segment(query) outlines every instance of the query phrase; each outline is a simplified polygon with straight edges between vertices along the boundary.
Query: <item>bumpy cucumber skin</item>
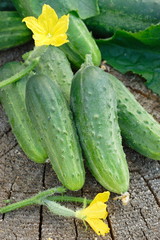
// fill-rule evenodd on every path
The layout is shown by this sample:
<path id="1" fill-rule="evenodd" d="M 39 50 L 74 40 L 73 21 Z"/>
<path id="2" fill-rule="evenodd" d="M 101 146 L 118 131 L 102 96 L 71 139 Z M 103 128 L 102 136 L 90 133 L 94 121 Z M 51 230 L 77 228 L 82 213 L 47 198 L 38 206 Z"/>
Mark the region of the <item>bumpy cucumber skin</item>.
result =
<path id="1" fill-rule="evenodd" d="M 47 50 L 45 52 L 41 57 L 38 64 L 35 69 L 35 72 L 40 74 L 44 74 L 51 78 L 52 79 L 57 82 L 64 94 L 67 100 L 69 101 L 70 97 L 70 91 L 73 74 L 70 64 L 66 56 L 63 51 L 56 47 L 52 46 L 48 46 Z"/>
<path id="2" fill-rule="evenodd" d="M 58 86 L 55 82 L 44 75 L 36 75 L 31 78 L 27 84 L 26 93 L 26 103 L 29 114 L 32 120 L 37 126 L 45 144 L 49 158 L 51 162 L 53 168 L 62 184 L 67 188 L 74 191 L 78 190 L 83 187 L 85 175 L 81 150 L 79 146 L 75 128 L 73 124 L 71 112 L 66 101 L 63 94 Z"/>
<path id="3" fill-rule="evenodd" d="M 76 124 L 82 147 L 86 159 L 87 165 L 95 178 L 102 186 L 111 191 L 116 193 L 121 194 L 127 191 L 129 186 L 129 175 L 128 168 L 124 152 L 122 146 L 119 125 L 118 127 L 116 98 L 111 84 L 105 72 L 98 67 L 90 66 L 83 69 L 79 70 L 73 79 L 71 90 L 71 106 L 73 111 Z"/>
<path id="4" fill-rule="evenodd" d="M 156 160 L 160 160 L 160 124 L 141 106 L 130 91 L 124 86 L 124 84 L 111 74 L 107 73 L 108 77 L 112 84 L 116 93 L 117 98 L 118 112 L 118 118 L 119 124 L 121 131 L 122 136 L 125 140 L 128 145 L 135 150 L 145 156 L 152 159 Z"/>
<path id="5" fill-rule="evenodd" d="M 20 80 L 1 89 L 0 94 L 1 101 L 9 120 L 9 122 L 12 128 L 12 132 L 13 132 L 20 146 L 28 157 L 30 159 L 38 163 L 43 163 L 45 162 L 47 158 L 47 154 L 42 143 L 39 135 L 35 128 L 34 128 L 27 111 L 25 103 L 25 92 L 26 84 L 28 80 L 26 77 L 25 77 Z M 1 80 L 11 76 L 15 73 L 19 71 L 23 68 L 22 64 L 18 62 L 11 62 L 6 64 L 0 69 L 1 75 Z"/>
<path id="6" fill-rule="evenodd" d="M 113 34 L 116 30 L 120 30 L 120 29 L 134 32 L 138 31 L 143 30 L 153 24 L 158 24 L 160 20 L 160 4 L 158 1 L 154 0 L 142 0 L 144 1 L 138 0 L 99 0 L 100 15 L 87 19 L 85 22 L 89 29 L 97 37 L 102 37 L 102 38 L 106 37 L 110 34 Z"/>
<path id="7" fill-rule="evenodd" d="M 99 49 L 95 41 L 88 30 L 84 23 L 79 17 L 72 13 L 70 13 L 69 24 L 69 28 L 67 33 L 69 41 L 67 44 L 63 45 L 60 47 L 65 53 L 69 59 L 73 64 L 75 67 L 79 68 L 81 65 L 85 60 L 86 53 L 87 54 L 91 54 L 92 56 L 92 60 L 94 65 L 99 66 L 101 62 L 101 54 Z"/>
<path id="8" fill-rule="evenodd" d="M 22 19 L 16 11 L 1 11 L 0 14 L 0 50 L 2 50 L 21 45 L 31 40 L 31 32 L 22 21 Z"/>

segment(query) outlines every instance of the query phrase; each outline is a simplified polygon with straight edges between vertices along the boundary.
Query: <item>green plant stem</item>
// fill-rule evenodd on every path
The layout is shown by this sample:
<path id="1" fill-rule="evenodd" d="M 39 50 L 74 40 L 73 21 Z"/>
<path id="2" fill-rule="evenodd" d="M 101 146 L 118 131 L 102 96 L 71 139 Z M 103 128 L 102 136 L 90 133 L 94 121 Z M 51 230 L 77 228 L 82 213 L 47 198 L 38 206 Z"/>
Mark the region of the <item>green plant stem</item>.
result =
<path id="1" fill-rule="evenodd" d="M 38 58 L 36 59 L 35 59 L 25 68 L 11 77 L 6 79 L 1 82 L 0 83 L 0 88 L 4 87 L 12 83 L 17 81 L 28 74 L 29 72 L 33 70 L 38 63 L 39 62 L 39 58 Z"/>
<path id="2" fill-rule="evenodd" d="M 84 198 L 80 197 L 76 197 L 64 195 L 65 196 L 51 196 L 47 197 L 47 200 L 53 201 L 64 202 L 77 202 L 82 203 L 84 202 Z M 92 200 L 88 199 L 86 199 L 86 203 L 89 204 L 90 204 Z"/>
<path id="3" fill-rule="evenodd" d="M 84 198 L 80 197 L 66 196 L 67 195 L 59 196 L 51 196 L 52 194 L 57 193 L 64 193 L 65 191 L 64 187 L 56 187 L 58 188 L 54 188 L 41 192 L 34 196 L 30 198 L 20 201 L 16 203 L 11 204 L 7 206 L 0 208 L 0 214 L 6 213 L 23 207 L 35 204 L 44 205 L 49 202 L 66 202 L 75 202 L 84 203 Z M 88 199 L 85 199 L 85 201 L 87 204 L 91 203 L 92 200 Z"/>
<path id="4" fill-rule="evenodd" d="M 62 187 L 56 187 L 58 188 L 54 188 L 41 192 L 34 196 L 30 198 L 20 201 L 16 203 L 11 204 L 7 206 L 0 208 L 0 212 L 1 214 L 9 212 L 23 207 L 35 204 L 42 204 L 42 199 L 43 199 L 55 193 L 64 193 L 65 191 L 66 190 Z"/>
<path id="5" fill-rule="evenodd" d="M 41 202 L 43 202 L 42 204 L 46 206 L 47 206 L 47 207 L 52 213 L 60 216 L 71 217 L 75 217 L 75 213 L 76 214 L 74 210 L 73 212 L 73 210 L 59 204 L 59 203 L 45 199 Z"/>
<path id="6" fill-rule="evenodd" d="M 25 60 L 23 64 L 26 66 L 24 69 L 10 77 L 6 79 L 1 82 L 0 83 L 0 88 L 4 87 L 12 83 L 17 81 L 28 74 L 29 73 L 33 70 L 38 63 L 41 56 L 47 50 L 48 46 L 44 45 L 45 46 L 36 47 L 30 52 L 25 53 L 22 57 L 23 57 L 24 61 Z"/>

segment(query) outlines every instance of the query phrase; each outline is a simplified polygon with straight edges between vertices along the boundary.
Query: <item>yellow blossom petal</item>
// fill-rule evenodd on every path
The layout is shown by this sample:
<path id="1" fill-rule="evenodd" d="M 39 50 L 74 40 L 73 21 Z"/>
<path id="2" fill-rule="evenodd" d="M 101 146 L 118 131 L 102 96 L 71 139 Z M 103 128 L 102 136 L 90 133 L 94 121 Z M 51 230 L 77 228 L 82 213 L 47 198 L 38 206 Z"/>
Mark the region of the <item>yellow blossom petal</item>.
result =
<path id="1" fill-rule="evenodd" d="M 100 201 L 101 202 L 107 202 L 109 198 L 110 194 L 110 192 L 109 191 L 105 191 L 107 192 L 99 193 L 97 194 L 93 200 L 90 205 L 94 204 L 95 203 Z"/>
<path id="2" fill-rule="evenodd" d="M 75 215 L 76 217 L 85 221 L 89 223 L 89 224 L 98 235 L 105 235 L 105 233 L 108 233 L 110 229 L 108 228 L 107 224 L 106 224 L 102 221 L 105 220 L 108 214 L 108 213 L 106 210 L 107 205 L 104 203 L 109 200 L 108 199 L 110 195 L 110 193 L 108 192 L 104 192 L 96 195 L 96 196 L 90 204 L 89 206 L 83 209 L 76 211 Z"/>
<path id="3" fill-rule="evenodd" d="M 36 18 L 34 17 L 26 17 L 21 21 L 24 22 L 25 22 L 27 26 L 32 32 L 36 34 L 36 33 L 38 34 L 42 34 L 40 33 L 44 32 L 45 28 L 44 30 L 43 26 L 39 25 L 39 24 Z"/>
<path id="4" fill-rule="evenodd" d="M 54 36 L 51 40 L 51 43 L 50 44 L 57 47 L 63 45 L 65 43 L 69 42 L 69 40 L 67 40 L 67 35 L 66 34 L 62 34 L 60 35 L 59 35 L 55 37 Z"/>
<path id="5" fill-rule="evenodd" d="M 55 11 L 49 5 L 45 4 L 44 4 L 42 9 L 42 13 L 37 19 L 33 17 L 26 17 L 21 21 L 26 22 L 27 27 L 32 30 L 33 34 L 33 38 L 35 41 L 35 46 L 50 45 L 56 46 L 60 46 L 69 41 L 67 37 L 66 31 L 68 30 L 69 22 L 69 15 L 65 15 L 58 19 L 58 17 Z"/>
<path id="6" fill-rule="evenodd" d="M 53 30 L 53 34 L 56 35 L 62 34 L 63 33 L 67 31 L 68 30 L 69 22 L 69 14 L 67 15 L 65 15 L 60 18 L 55 26 Z"/>
<path id="7" fill-rule="evenodd" d="M 55 26 L 56 25 L 58 21 L 58 17 L 54 9 L 49 6 L 50 5 L 44 4 L 42 8 L 42 13 L 38 18 L 38 23 L 43 26 L 43 27 L 46 31 L 47 32 L 51 32 L 53 28 L 53 26 Z"/>
<path id="8" fill-rule="evenodd" d="M 86 220 L 88 223 L 97 234 L 100 235 L 105 236 L 106 233 L 109 233 L 110 230 L 107 224 L 102 221 L 103 220 L 97 219 L 93 219 L 87 218 Z"/>
<path id="9" fill-rule="evenodd" d="M 79 216 L 82 216 L 80 217 L 84 219 L 84 220 L 89 217 L 90 218 L 97 218 L 97 219 L 99 218 L 104 219 L 106 218 L 108 214 L 106 210 L 106 204 L 102 202 L 96 202 L 95 204 L 91 205 L 90 204 L 87 208 L 80 210 L 79 211 Z"/>

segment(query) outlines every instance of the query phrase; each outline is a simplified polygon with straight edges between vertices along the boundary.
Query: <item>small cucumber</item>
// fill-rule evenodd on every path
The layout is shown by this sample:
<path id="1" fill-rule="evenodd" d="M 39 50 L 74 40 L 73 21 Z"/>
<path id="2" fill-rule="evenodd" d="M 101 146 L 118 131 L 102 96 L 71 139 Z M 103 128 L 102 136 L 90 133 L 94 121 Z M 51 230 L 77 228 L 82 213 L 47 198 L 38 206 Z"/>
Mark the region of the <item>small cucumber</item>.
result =
<path id="1" fill-rule="evenodd" d="M 113 86 L 116 93 L 117 98 L 118 112 L 118 118 L 119 124 L 121 131 L 122 136 L 125 140 L 128 145 L 135 150 L 145 156 L 156 160 L 160 160 L 160 124 L 140 105 L 137 101 L 134 96 L 124 85 L 124 84 L 111 74 L 107 73 L 107 75 L 111 82 Z"/>
<path id="2" fill-rule="evenodd" d="M 94 66 L 90 66 L 81 68 L 76 74 L 73 79 L 71 90 L 71 104 L 79 136 L 86 160 L 88 166 L 93 175 L 102 186 L 113 192 L 121 194 L 127 191 L 129 186 L 129 173 L 125 155 L 122 148 L 120 130 L 118 125 L 117 112 L 117 104 L 116 97 L 108 76 L 102 69 Z"/>
<path id="3" fill-rule="evenodd" d="M 82 156 L 75 129 L 72 119 L 72 116 L 65 98 L 59 87 L 55 82 L 45 75 L 38 75 L 31 77 L 27 84 L 26 91 L 26 104 L 28 112 L 34 124 L 38 129 L 41 135 L 47 151 L 50 160 L 53 168 L 57 175 L 59 179 L 65 187 L 73 191 L 78 190 L 83 186 L 85 176 Z"/>
<path id="4" fill-rule="evenodd" d="M 67 33 L 69 41 L 67 44 L 65 44 L 60 47 L 64 52 L 75 67 L 79 68 L 84 61 L 85 59 L 86 54 L 91 54 L 92 56 L 92 60 L 94 65 L 99 66 L 101 62 L 101 54 L 99 49 L 94 39 L 91 35 L 83 21 L 75 14 L 74 13 L 70 13 L 69 24 L 69 28 Z"/>
<path id="5" fill-rule="evenodd" d="M 35 128 L 33 126 L 26 109 L 25 100 L 25 92 L 26 84 L 28 80 L 26 76 L 20 80 L 1 89 L 0 94 L 1 101 L 5 111 L 7 115 L 13 132 L 20 146 L 28 157 L 30 159 L 38 163 L 44 163 L 47 158 L 47 154 L 44 148 L 39 135 Z M 19 62 L 10 62 L 1 67 L 0 72 L 0 81 L 11 76 L 15 73 L 23 69 L 23 65 Z"/>
<path id="6" fill-rule="evenodd" d="M 2 50 L 17 46 L 18 46 L 27 42 L 30 40 L 31 40 L 31 32 L 26 26 L 23 22 L 22 24 L 22 19 L 16 11 L 0 11 L 0 50 Z"/>

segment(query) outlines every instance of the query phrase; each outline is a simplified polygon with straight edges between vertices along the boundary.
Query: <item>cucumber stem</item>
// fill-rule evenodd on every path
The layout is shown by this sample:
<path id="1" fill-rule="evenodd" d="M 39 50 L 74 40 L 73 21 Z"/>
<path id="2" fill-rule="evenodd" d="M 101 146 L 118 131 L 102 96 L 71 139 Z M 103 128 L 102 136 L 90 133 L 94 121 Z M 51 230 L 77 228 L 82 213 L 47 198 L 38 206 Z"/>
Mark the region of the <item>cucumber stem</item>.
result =
<path id="1" fill-rule="evenodd" d="M 16 203 L 11 204 L 7 206 L 3 207 L 0 208 L 0 214 L 6 213 L 23 207 L 35 204 L 43 205 L 47 205 L 49 203 L 49 207 L 51 205 L 51 208 L 53 204 L 51 204 L 50 203 L 55 201 L 62 202 L 64 201 L 84 203 L 84 198 L 80 197 L 66 196 L 65 195 L 61 196 L 49 196 L 55 193 L 63 193 L 65 192 L 65 188 L 63 187 L 56 187 L 58 188 L 53 188 L 39 193 L 32 197 L 18 202 Z M 91 203 L 92 200 L 88 199 L 86 199 L 86 203 L 88 204 Z M 53 212 L 55 213 L 56 212 L 52 210 L 52 212 Z M 59 212 L 58 215 L 60 214 Z M 47 200 L 48 202 L 46 202 Z"/>
<path id="2" fill-rule="evenodd" d="M 4 87 L 12 83 L 17 81 L 28 74 L 28 73 L 32 71 L 38 63 L 39 62 L 39 58 L 33 60 L 32 61 L 29 66 L 28 66 L 24 69 L 14 75 L 13 76 L 6 79 L 1 82 L 0 83 L 0 88 Z"/>
<path id="3" fill-rule="evenodd" d="M 72 210 L 64 206 L 60 205 L 60 204 L 53 201 L 51 201 L 46 199 L 45 198 L 42 202 L 43 205 L 47 206 L 50 211 L 54 214 L 61 216 L 70 217 L 75 217 L 75 212 Z"/>
<path id="4" fill-rule="evenodd" d="M 64 202 L 75 202 L 84 203 L 84 198 L 80 197 L 76 197 L 64 195 L 62 196 L 51 196 L 47 197 L 47 200 L 53 201 Z M 86 203 L 89 204 L 93 201 L 90 199 L 86 199 Z"/>
<path id="5" fill-rule="evenodd" d="M 127 206 L 130 200 L 130 194 L 127 192 L 124 193 L 120 196 L 114 197 L 113 200 L 121 200 L 123 205 L 125 206 L 126 204 Z"/>
<path id="6" fill-rule="evenodd" d="M 65 192 L 65 188 L 63 187 L 58 187 L 54 188 L 41 192 L 30 198 L 20 201 L 16 203 L 11 204 L 7 206 L 0 208 L 0 212 L 1 214 L 9 212 L 20 208 L 34 204 L 42 204 L 42 199 L 43 199 L 55 193 L 63 193 Z"/>
<path id="7" fill-rule="evenodd" d="M 33 51 L 25 53 L 23 56 L 24 61 L 25 60 L 23 64 L 27 66 L 24 69 L 10 77 L 0 82 L 0 88 L 4 87 L 12 83 L 17 81 L 28 74 L 29 73 L 33 70 L 38 63 L 40 58 L 43 53 L 47 50 L 48 46 L 44 45 L 45 46 L 35 47 Z"/>

